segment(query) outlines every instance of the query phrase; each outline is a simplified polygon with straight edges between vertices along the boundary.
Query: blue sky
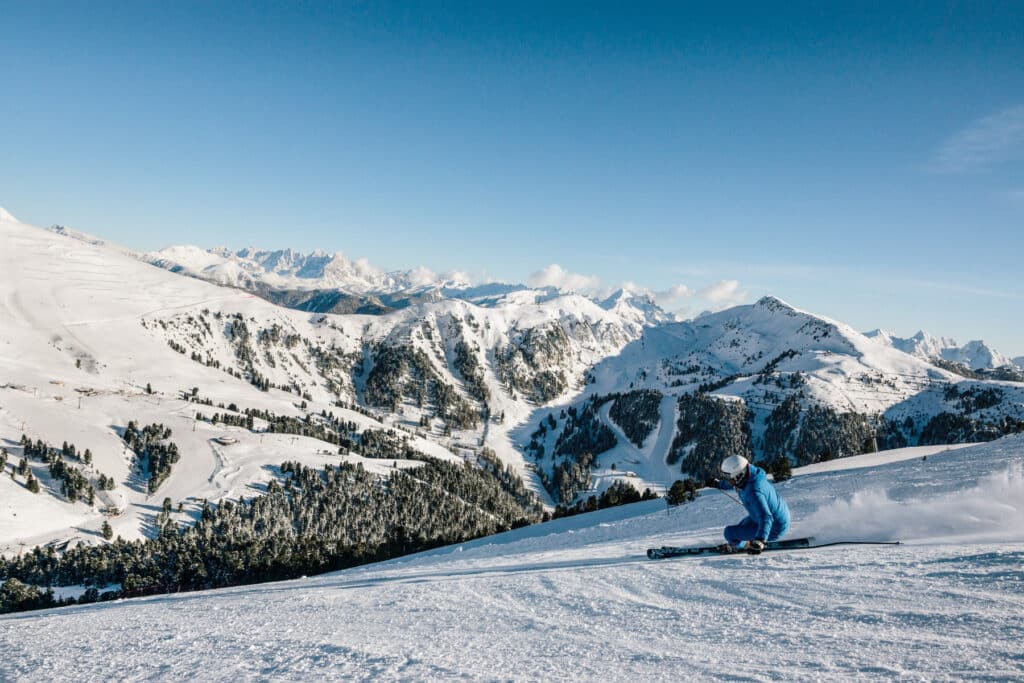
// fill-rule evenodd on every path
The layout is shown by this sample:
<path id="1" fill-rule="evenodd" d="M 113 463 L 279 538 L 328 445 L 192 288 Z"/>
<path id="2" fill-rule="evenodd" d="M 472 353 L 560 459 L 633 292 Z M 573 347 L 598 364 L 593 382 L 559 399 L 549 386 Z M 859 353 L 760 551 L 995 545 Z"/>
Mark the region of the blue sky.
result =
<path id="1" fill-rule="evenodd" d="M 459 270 L 481 279 L 615 286 L 628 281 L 659 293 L 665 307 L 690 313 L 771 294 L 865 330 L 880 326 L 906 336 L 921 328 L 960 339 L 983 338 L 1008 355 L 1024 355 L 1024 174 L 1024 10 L 1019 3 L 812 3 L 759 4 L 615 3 L 198 3 L 0 2 L 0 205 L 26 223 L 62 223 L 141 250 L 181 244 L 335 249 L 385 269 Z"/>

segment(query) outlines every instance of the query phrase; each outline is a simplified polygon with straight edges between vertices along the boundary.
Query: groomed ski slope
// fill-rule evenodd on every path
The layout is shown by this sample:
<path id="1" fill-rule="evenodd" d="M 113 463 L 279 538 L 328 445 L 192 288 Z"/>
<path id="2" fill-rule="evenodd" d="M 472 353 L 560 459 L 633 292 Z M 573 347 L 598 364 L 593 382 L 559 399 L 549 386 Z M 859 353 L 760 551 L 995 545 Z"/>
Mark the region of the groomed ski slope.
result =
<path id="1" fill-rule="evenodd" d="M 901 546 L 847 546 L 766 554 L 651 561 L 642 556 L 650 545 L 713 543 L 724 524 L 737 520 L 743 512 L 720 492 L 705 490 L 697 501 L 667 514 L 661 500 L 561 520 L 381 564 L 295 581 L 12 615 L 0 618 L 0 680 L 140 680 L 163 679 L 237 680 L 346 678 L 399 680 L 844 680 L 900 677 L 909 680 L 1008 680 L 1024 675 L 1024 436 L 966 448 L 881 454 L 828 465 L 831 471 L 804 473 L 781 485 L 796 520 L 790 535 L 814 535 L 821 543 L 845 539 L 905 541 Z"/>

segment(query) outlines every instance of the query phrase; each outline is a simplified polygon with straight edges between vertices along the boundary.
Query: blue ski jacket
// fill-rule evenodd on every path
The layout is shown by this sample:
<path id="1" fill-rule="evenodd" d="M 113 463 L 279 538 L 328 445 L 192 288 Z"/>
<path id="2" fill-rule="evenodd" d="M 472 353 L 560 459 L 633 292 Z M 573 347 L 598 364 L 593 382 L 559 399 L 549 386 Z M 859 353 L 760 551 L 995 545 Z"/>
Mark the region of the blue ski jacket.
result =
<path id="1" fill-rule="evenodd" d="M 748 481 L 737 493 L 751 520 L 757 524 L 757 532 L 755 538 L 765 540 L 780 537 L 789 527 L 790 515 L 787 504 L 768 479 L 765 470 L 750 463 Z M 720 488 L 730 490 L 734 488 L 729 482 L 723 480 L 720 484 Z"/>

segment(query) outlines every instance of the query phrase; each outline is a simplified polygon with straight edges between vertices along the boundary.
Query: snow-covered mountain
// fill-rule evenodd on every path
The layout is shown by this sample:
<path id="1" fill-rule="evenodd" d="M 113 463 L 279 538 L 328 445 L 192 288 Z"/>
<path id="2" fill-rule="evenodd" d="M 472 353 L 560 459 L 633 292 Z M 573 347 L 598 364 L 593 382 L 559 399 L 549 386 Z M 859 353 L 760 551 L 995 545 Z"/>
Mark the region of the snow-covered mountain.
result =
<path id="1" fill-rule="evenodd" d="M 537 304 L 566 295 L 581 296 L 575 292 L 564 292 L 552 287 L 532 289 L 520 284 L 496 283 L 473 285 L 460 273 L 438 275 L 424 268 L 387 272 L 370 265 L 364 258 L 353 262 L 339 252 L 331 254 L 318 250 L 306 255 L 289 249 L 269 251 L 247 248 L 234 252 L 223 247 L 207 250 L 192 246 L 174 246 L 140 256 L 143 260 L 165 269 L 218 284 L 248 290 L 278 304 L 311 312 L 334 313 L 384 313 L 421 303 L 438 302 L 446 299 L 468 301 L 479 307 L 493 307 L 530 302 Z M 627 286 L 605 297 L 586 297 L 631 325 L 655 325 L 671 319 L 655 302 L 651 294 Z"/>
<path id="2" fill-rule="evenodd" d="M 674 317 L 664 312 L 656 303 L 652 295 L 627 286 L 619 289 L 600 302 L 601 307 L 613 312 L 625 319 L 642 326 L 651 326 L 673 321 Z"/>
<path id="3" fill-rule="evenodd" d="M 690 321 L 647 328 L 641 338 L 592 368 L 585 392 L 565 404 L 538 411 L 526 426 L 514 433 L 550 489 L 587 495 L 625 477 L 643 486 L 688 473 L 702 478 L 714 474 L 723 453 L 739 453 L 756 460 L 771 461 L 781 455 L 801 464 L 873 450 L 919 444 L 990 439 L 1004 432 L 1024 429 L 1024 384 L 968 379 L 856 332 L 850 326 L 800 310 L 771 296 L 750 305 L 739 306 Z"/>
<path id="4" fill-rule="evenodd" d="M 200 516 L 203 502 L 262 494 L 284 459 L 319 468 L 342 459 L 388 477 L 388 469 L 361 454 L 370 450 L 399 469 L 418 466 L 402 454 L 417 452 L 448 460 L 498 463 L 519 477 L 542 502 L 567 504 L 601 494 L 617 483 L 661 491 L 683 475 L 705 476 L 725 451 L 743 452 L 758 460 L 786 457 L 799 464 L 880 448 L 994 438 L 1015 430 L 1024 414 L 1022 385 L 965 378 L 771 297 L 685 322 L 669 322 L 643 293 L 625 289 L 602 301 L 548 289 L 488 285 L 416 301 L 384 314 L 334 315 L 276 306 L 245 291 L 152 267 L 121 247 L 65 230 L 40 230 L 0 215 L 0 311 L 0 443 L 9 453 L 5 469 L 15 471 L 24 452 L 23 438 L 91 450 L 91 462 L 73 461 L 97 493 L 94 501 L 68 499 L 65 483 L 40 456 L 25 464 L 48 495 L 32 494 L 25 473 L 0 478 L 0 552 L 16 552 L 20 543 L 95 540 L 104 521 L 126 539 L 156 534 L 155 511 L 166 497 L 175 505 L 169 516 L 183 524 Z M 158 478 L 125 448 L 128 423 L 168 427 L 183 459 Z M 285 252 L 261 262 L 297 274 L 301 257 Z M 375 431 L 396 430 L 383 456 Z"/>
<path id="5" fill-rule="evenodd" d="M 883 330 L 877 329 L 865 334 L 865 336 L 927 361 L 938 359 L 964 365 L 970 370 L 994 369 L 1014 364 L 1014 362 L 989 346 L 982 340 L 974 340 L 960 346 L 954 339 L 946 337 L 933 337 L 923 330 L 908 338 L 897 337 Z"/>
<path id="6" fill-rule="evenodd" d="M 365 259 L 349 260 L 342 252 L 330 253 L 319 250 L 304 254 L 289 249 L 269 251 L 250 247 L 235 251 L 222 247 L 206 250 L 192 246 L 173 246 L 143 255 L 144 260 L 163 268 L 220 284 L 250 289 L 262 286 L 277 289 L 322 290 L 337 289 L 350 293 L 364 294 L 368 293 L 389 294 L 418 287 L 469 287 L 468 283 L 459 279 L 441 278 L 423 269 L 404 271 L 386 272 L 369 264 Z"/>
<path id="7" fill-rule="evenodd" d="M 225 288 L 149 266 L 118 246 L 65 230 L 41 230 L 4 215 L 0 221 L 0 311 L 0 444 L 9 452 L 3 469 L 15 471 L 23 454 L 22 436 L 57 447 L 66 442 L 91 453 L 91 463 L 75 461 L 74 469 L 89 472 L 84 484 L 96 490 L 95 500 L 69 500 L 43 458 L 27 459 L 28 476 L 0 477 L 0 553 L 55 540 L 95 540 L 104 520 L 126 539 L 154 534 L 153 497 L 183 505 L 171 515 L 182 522 L 197 517 L 200 501 L 249 496 L 264 490 L 274 468 L 287 459 L 318 467 L 337 462 L 338 445 L 314 436 L 267 434 L 271 420 L 261 417 L 246 429 L 244 411 L 314 422 L 327 413 L 356 431 L 396 429 L 417 452 L 448 460 L 485 457 L 487 452 L 530 479 L 522 457 L 508 440 L 507 431 L 527 418 L 536 406 L 580 390 L 586 370 L 640 335 L 641 327 L 583 297 L 549 292 L 488 290 L 488 306 L 452 299 L 411 305 L 388 315 L 331 316 L 278 307 L 236 288 Z M 129 423 L 170 427 L 178 451 L 188 454 L 151 493 L 122 437 Z M 360 447 L 360 437 L 326 426 L 333 439 Z M 342 458 L 380 472 L 379 464 L 353 453 Z M 32 479 L 42 483 L 42 495 L 27 489 Z M 100 475 L 114 487 L 101 488 Z M 532 481 L 542 499 L 548 495 Z"/>
<path id="8" fill-rule="evenodd" d="M 5 471 L 19 476 L 0 476 L 0 554 L 54 541 L 95 542 L 104 521 L 126 540 L 154 534 L 154 500 L 174 499 L 179 521 L 193 519 L 203 498 L 211 501 L 261 493 L 278 465 L 287 458 L 315 467 L 340 461 L 330 444 L 301 435 L 266 434 L 194 418 L 198 410 L 237 415 L 242 408 L 258 409 L 262 415 L 295 418 L 305 416 L 292 393 L 262 390 L 222 369 L 194 361 L 168 346 L 174 335 L 153 334 L 147 324 L 162 330 L 179 313 L 228 310 L 249 320 L 262 319 L 306 331 L 313 330 L 305 315 L 276 307 L 237 290 L 227 289 L 156 269 L 99 240 L 23 225 L 6 214 L 0 218 L 0 405 L 0 454 Z M 130 421 L 140 425 L 160 424 L 170 429 L 183 457 L 153 494 L 146 487 L 147 468 L 141 469 L 122 438 Z M 70 466 L 57 471 L 40 456 L 27 457 L 21 473 L 22 437 L 60 449 L 64 442 L 75 446 Z M 323 404 L 361 429 L 385 427 L 375 416 Z M 434 441 L 411 435 L 417 450 L 440 457 L 457 457 Z M 385 470 L 378 462 L 364 461 L 370 471 Z M 30 489 L 32 479 L 42 484 L 39 494 Z M 340 460 L 365 461 L 350 454 Z"/>
<path id="9" fill-rule="evenodd" d="M 959 449 L 909 449 L 812 465 L 779 486 L 793 513 L 790 537 L 813 536 L 818 544 L 839 541 L 903 541 L 899 546 L 844 545 L 801 551 L 650 561 L 643 555 L 646 547 L 719 543 L 722 526 L 737 522 L 743 511 L 717 490 L 702 490 L 696 500 L 668 513 L 662 500 L 644 502 L 553 521 L 382 563 L 284 582 L 110 602 L 0 617 L 0 678 L 7 680 L 68 679 L 330 680 L 334 679 L 597 680 L 743 679 L 748 680 L 1012 680 L 1020 678 L 1024 604 L 1019 584 L 1024 541 L 1024 440 L 1011 436 L 992 443 Z"/>

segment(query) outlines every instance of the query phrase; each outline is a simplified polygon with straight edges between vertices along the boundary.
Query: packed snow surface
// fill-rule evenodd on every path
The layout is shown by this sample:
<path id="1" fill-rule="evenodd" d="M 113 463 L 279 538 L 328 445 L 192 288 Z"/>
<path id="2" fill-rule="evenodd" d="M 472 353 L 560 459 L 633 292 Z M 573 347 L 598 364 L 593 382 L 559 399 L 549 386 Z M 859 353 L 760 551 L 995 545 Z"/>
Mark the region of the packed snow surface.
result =
<path id="1" fill-rule="evenodd" d="M 161 679 L 243 680 L 336 678 L 421 680 L 686 679 L 779 680 L 893 678 L 916 680 L 1003 680 L 1024 678 L 1024 438 L 1018 436 L 968 448 L 889 453 L 872 464 L 870 455 L 799 475 L 779 485 L 794 514 L 790 537 L 813 535 L 817 542 L 901 540 L 900 546 L 840 545 L 819 549 L 653 561 L 643 555 L 649 546 L 717 543 L 723 526 L 743 516 L 736 504 L 717 490 L 703 490 L 697 501 L 668 512 L 661 499 L 564 519 L 392 561 L 295 581 L 58 609 L 0 617 L 0 680 L 138 680 Z"/>

